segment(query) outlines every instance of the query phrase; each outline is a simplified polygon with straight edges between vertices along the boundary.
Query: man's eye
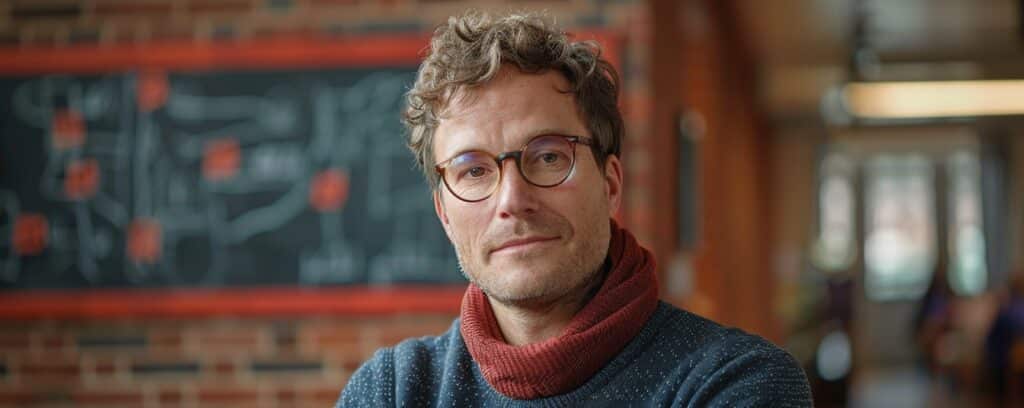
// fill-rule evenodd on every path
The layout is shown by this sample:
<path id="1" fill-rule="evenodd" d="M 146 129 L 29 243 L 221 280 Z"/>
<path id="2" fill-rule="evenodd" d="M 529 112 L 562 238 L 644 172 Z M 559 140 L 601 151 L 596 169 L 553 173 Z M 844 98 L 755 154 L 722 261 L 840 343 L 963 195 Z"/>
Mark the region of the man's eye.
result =
<path id="1" fill-rule="evenodd" d="M 476 178 L 477 177 L 481 177 L 485 175 L 487 170 L 482 167 L 474 167 L 469 169 L 466 173 L 468 176 Z"/>

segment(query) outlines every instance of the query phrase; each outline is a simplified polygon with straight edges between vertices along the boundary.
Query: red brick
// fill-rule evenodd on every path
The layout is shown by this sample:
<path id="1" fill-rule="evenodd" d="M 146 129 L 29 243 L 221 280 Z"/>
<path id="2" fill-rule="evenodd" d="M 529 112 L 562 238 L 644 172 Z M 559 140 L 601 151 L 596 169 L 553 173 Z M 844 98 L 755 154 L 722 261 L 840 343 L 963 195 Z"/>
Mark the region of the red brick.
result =
<path id="1" fill-rule="evenodd" d="M 171 24 L 155 24 L 149 34 L 152 41 L 176 41 L 193 40 L 195 37 L 195 31 L 194 27 Z"/>
<path id="2" fill-rule="evenodd" d="M 2 390 L 0 393 L 0 406 L 12 406 L 19 407 L 28 406 L 31 404 L 42 401 L 46 399 L 44 394 L 26 390 Z"/>
<path id="3" fill-rule="evenodd" d="M 21 41 L 23 45 L 27 44 L 32 45 L 52 45 L 55 43 L 62 42 L 67 38 L 62 36 L 58 30 L 50 30 L 38 29 L 32 31 L 31 36 L 27 37 L 22 37 Z"/>
<path id="4" fill-rule="evenodd" d="M 150 16 L 159 19 L 165 18 L 172 12 L 173 8 L 172 4 L 168 2 L 136 1 L 127 2 L 125 1 L 100 1 L 95 4 L 93 11 L 101 17 L 120 16 L 128 16 L 137 17 Z"/>
<path id="5" fill-rule="evenodd" d="M 84 390 L 82 391 L 76 391 L 72 393 L 72 398 L 75 403 L 86 405 L 99 405 L 103 406 L 120 405 L 141 406 L 143 402 L 143 398 L 141 392 L 137 391 L 112 391 Z"/>
<path id="6" fill-rule="evenodd" d="M 93 369 L 93 373 L 98 376 L 105 377 L 115 376 L 118 366 L 115 357 L 111 356 L 99 356 L 94 358 Z"/>
<path id="7" fill-rule="evenodd" d="M 300 391 L 300 396 L 303 406 L 329 406 L 335 403 L 338 399 L 340 395 L 341 387 L 335 387 L 321 387 L 305 389 Z"/>
<path id="8" fill-rule="evenodd" d="M 346 373 L 352 373 L 360 367 L 370 356 L 360 356 L 354 355 L 349 357 L 347 356 L 341 363 L 342 367 Z"/>
<path id="9" fill-rule="evenodd" d="M 237 366 L 234 362 L 230 361 L 216 361 L 212 363 L 211 362 L 210 367 L 216 376 L 231 376 L 235 375 L 238 370 Z"/>
<path id="10" fill-rule="evenodd" d="M 298 37 L 309 38 L 314 37 L 319 34 L 319 31 L 309 27 L 279 27 L 273 26 L 269 27 L 259 26 L 251 27 L 250 38 L 256 39 L 263 38 L 273 38 L 282 36 L 289 37 Z"/>
<path id="11" fill-rule="evenodd" d="M 276 392 L 276 399 L 279 404 L 283 404 L 294 405 L 297 399 L 297 392 L 293 389 L 281 389 Z"/>
<path id="12" fill-rule="evenodd" d="M 307 345 L 313 350 L 306 350 L 316 353 L 330 351 L 330 352 L 345 351 L 351 352 L 358 351 L 361 347 L 367 326 L 363 326 L 352 324 L 344 324 L 342 325 L 305 327 L 298 333 L 299 345 Z"/>
<path id="13" fill-rule="evenodd" d="M 4 333 L 0 335 L 0 352 L 6 352 L 21 353 L 26 351 L 29 349 L 30 343 L 29 335 L 26 333 Z"/>
<path id="14" fill-rule="evenodd" d="M 11 18 L 16 21 L 20 20 L 39 19 L 53 20 L 60 19 L 72 20 L 78 18 L 82 12 L 82 5 L 71 2 L 37 2 L 28 2 L 16 3 L 11 6 L 8 12 Z"/>
<path id="15" fill-rule="evenodd" d="M 183 338 L 184 337 L 179 331 L 161 330 L 154 330 L 149 335 L 149 343 L 151 348 L 163 352 L 168 352 L 172 353 L 181 351 L 184 343 Z"/>
<path id="16" fill-rule="evenodd" d="M 78 375 L 80 371 L 80 366 L 76 363 L 53 363 L 27 362 L 21 364 L 18 368 L 23 375 L 48 375 L 63 376 Z"/>
<path id="17" fill-rule="evenodd" d="M 294 355 L 298 352 L 298 343 L 297 334 L 293 331 L 286 332 L 277 332 L 274 336 L 274 341 L 276 348 L 277 354 Z"/>
<path id="18" fill-rule="evenodd" d="M 325 341 L 339 343 L 352 343 L 359 342 L 363 336 L 363 332 L 376 324 L 366 324 L 362 325 L 356 324 L 337 325 L 314 327 L 308 329 L 303 333 L 315 339 L 313 341 Z"/>
<path id="19" fill-rule="evenodd" d="M 437 319 L 429 318 L 416 321 L 401 319 L 389 322 L 382 326 L 378 340 L 380 346 L 391 346 L 396 344 L 405 339 L 429 335 L 437 335 L 442 333 L 450 327 L 451 321 L 446 319 Z"/>
<path id="20" fill-rule="evenodd" d="M 320 357 L 328 357 L 332 362 L 348 371 L 353 370 L 370 357 L 380 346 L 376 340 L 379 330 L 375 327 L 370 328 L 368 324 L 367 332 L 355 334 L 343 331 L 333 332 L 321 332 L 314 337 L 304 351 L 308 355 L 314 355 Z"/>
<path id="21" fill-rule="evenodd" d="M 252 353 L 261 346 L 261 333 L 259 329 L 245 328 L 238 328 L 227 331 L 200 331 L 196 334 L 197 348 L 205 353 L 213 351 L 222 352 L 233 352 Z"/>
<path id="22" fill-rule="evenodd" d="M 66 363 L 62 362 L 54 363 L 30 362 L 26 362 L 14 366 L 12 371 L 16 372 L 20 377 L 22 383 L 35 385 L 44 384 L 77 384 L 80 380 L 81 369 L 77 363 Z"/>
<path id="23" fill-rule="evenodd" d="M 314 7 L 319 6 L 349 5 L 353 5 L 359 3 L 359 0 L 307 0 L 308 3 Z"/>
<path id="24" fill-rule="evenodd" d="M 144 377 L 148 379 L 155 378 L 171 378 L 180 379 L 191 378 L 201 373 L 202 365 L 198 362 L 186 359 L 161 357 L 159 358 L 136 361 L 131 364 L 131 370 L 136 379 Z"/>
<path id="25" fill-rule="evenodd" d="M 177 405 L 181 404 L 183 400 L 183 395 L 181 390 L 171 389 L 166 389 L 158 391 L 158 399 L 160 404 Z"/>
<path id="26" fill-rule="evenodd" d="M 345 386 L 349 380 L 352 373 L 348 372 L 350 373 L 344 373 L 336 377 L 337 378 L 336 383 L 338 389 L 340 390 L 344 389 Z"/>
<path id="27" fill-rule="evenodd" d="M 252 6 L 253 2 L 249 0 L 192 0 L 187 7 L 188 12 L 192 13 L 213 14 L 242 14 L 250 11 Z"/>
<path id="28" fill-rule="evenodd" d="M 63 350 L 70 344 L 66 336 L 60 333 L 44 333 L 46 334 L 41 334 L 36 337 L 36 344 L 45 352 L 51 352 L 57 350 Z"/>
<path id="29" fill-rule="evenodd" d="M 222 407 L 226 405 L 249 406 L 254 406 L 258 404 L 259 398 L 259 393 L 256 389 L 237 388 L 233 389 L 229 388 L 207 388 L 205 389 L 200 389 L 197 394 L 197 400 L 201 406 L 215 406 Z"/>

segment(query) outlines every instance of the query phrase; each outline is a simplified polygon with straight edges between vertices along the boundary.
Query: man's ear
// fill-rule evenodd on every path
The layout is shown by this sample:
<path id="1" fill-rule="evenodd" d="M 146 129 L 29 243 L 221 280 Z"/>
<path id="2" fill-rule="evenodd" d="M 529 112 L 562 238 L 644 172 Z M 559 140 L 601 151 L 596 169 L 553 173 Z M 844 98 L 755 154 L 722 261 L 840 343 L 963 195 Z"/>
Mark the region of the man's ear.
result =
<path id="1" fill-rule="evenodd" d="M 614 218 L 618 212 L 622 199 L 623 173 L 621 162 L 616 155 L 609 155 L 604 166 L 604 176 L 606 195 L 608 200 L 609 210 L 609 216 Z"/>
<path id="2" fill-rule="evenodd" d="M 449 221 L 444 206 L 443 199 L 441 196 L 442 192 L 440 188 L 436 188 L 438 189 L 434 189 L 433 195 L 433 199 L 435 211 L 437 216 L 446 232 L 450 239 L 451 236 L 449 228 Z"/>

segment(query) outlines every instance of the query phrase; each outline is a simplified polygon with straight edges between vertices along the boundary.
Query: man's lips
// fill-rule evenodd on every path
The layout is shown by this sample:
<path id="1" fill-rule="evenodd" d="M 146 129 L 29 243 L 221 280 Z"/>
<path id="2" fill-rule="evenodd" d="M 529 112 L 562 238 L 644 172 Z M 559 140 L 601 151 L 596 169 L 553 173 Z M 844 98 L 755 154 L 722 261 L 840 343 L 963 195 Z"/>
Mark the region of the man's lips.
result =
<path id="1" fill-rule="evenodd" d="M 507 241 L 491 251 L 491 253 L 507 250 L 511 250 L 532 244 L 552 241 L 558 239 L 557 235 L 556 237 L 529 237 Z"/>

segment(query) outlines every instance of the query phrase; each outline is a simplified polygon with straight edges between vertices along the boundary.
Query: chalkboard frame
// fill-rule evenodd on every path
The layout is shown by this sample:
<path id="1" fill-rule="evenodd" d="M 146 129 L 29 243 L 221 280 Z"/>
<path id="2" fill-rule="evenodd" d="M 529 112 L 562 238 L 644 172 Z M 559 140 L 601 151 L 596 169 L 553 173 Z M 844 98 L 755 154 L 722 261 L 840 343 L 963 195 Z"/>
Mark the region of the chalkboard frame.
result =
<path id="1" fill-rule="evenodd" d="M 0 320 L 58 319 L 83 319 L 238 316 L 245 317 L 331 315 L 375 315 L 405 313 L 458 313 L 465 284 L 358 286 L 314 288 L 294 286 L 257 288 L 72 289 L 64 290 L 21 290 L 0 294 Z M 356 36 L 278 36 L 245 40 L 196 41 L 174 40 L 137 44 L 0 47 L 0 75 L 87 74 L 146 69 L 158 69 L 167 71 L 217 69 L 280 69 L 378 67 L 416 67 L 422 59 L 429 43 L 429 33 L 360 35 Z M 594 30 L 574 33 L 576 38 L 598 41 L 601 45 L 604 57 L 614 65 L 619 66 L 620 35 L 609 31 Z"/>

